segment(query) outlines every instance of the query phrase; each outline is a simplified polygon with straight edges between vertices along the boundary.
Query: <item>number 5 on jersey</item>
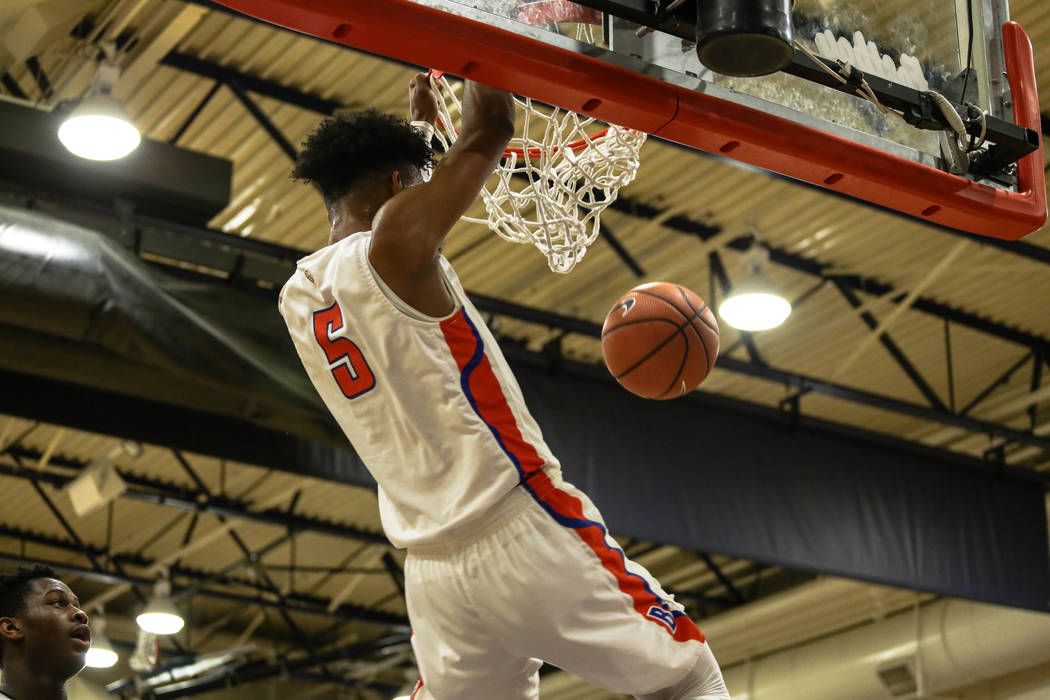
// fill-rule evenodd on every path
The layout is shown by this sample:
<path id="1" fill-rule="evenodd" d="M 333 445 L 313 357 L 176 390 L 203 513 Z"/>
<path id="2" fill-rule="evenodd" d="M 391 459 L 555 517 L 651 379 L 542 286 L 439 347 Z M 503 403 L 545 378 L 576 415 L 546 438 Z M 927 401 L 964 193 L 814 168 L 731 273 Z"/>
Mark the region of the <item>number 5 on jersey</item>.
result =
<path id="1" fill-rule="evenodd" d="M 375 385 L 375 377 L 358 346 L 348 338 L 331 338 L 332 334 L 343 328 L 343 317 L 338 302 L 329 307 L 315 312 L 313 318 L 314 335 L 325 354 L 333 377 L 344 395 L 350 400 L 370 391 Z"/>

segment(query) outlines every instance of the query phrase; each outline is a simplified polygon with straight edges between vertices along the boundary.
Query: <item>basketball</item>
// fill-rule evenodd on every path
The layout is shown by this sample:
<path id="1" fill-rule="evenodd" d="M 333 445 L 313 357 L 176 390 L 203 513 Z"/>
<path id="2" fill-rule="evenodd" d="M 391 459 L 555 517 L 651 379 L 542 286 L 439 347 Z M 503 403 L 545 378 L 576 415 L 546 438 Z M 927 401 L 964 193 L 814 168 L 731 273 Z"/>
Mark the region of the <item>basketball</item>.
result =
<path id="1" fill-rule="evenodd" d="M 707 377 L 715 362 L 719 347 L 718 327 L 714 314 L 699 296 L 687 288 L 672 283 L 654 282 L 635 287 L 617 301 L 606 317 L 601 334 L 603 358 L 611 374 L 626 389 L 639 396 L 652 399 L 672 399 L 692 391 Z"/>

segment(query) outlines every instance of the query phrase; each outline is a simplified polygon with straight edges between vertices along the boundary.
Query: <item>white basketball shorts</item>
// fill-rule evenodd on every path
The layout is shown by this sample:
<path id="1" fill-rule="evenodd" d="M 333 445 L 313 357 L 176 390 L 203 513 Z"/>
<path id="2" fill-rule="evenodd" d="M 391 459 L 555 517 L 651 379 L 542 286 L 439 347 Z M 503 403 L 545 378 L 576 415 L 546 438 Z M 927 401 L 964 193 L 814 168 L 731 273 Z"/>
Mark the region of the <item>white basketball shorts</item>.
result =
<path id="1" fill-rule="evenodd" d="M 598 511 L 585 494 L 557 478 L 540 473 L 518 488 L 480 520 L 454 532 L 449 542 L 409 549 L 405 565 L 407 607 L 413 628 L 413 647 L 422 676 L 412 700 L 526 700 L 538 698 L 538 672 L 542 660 L 612 692 L 670 700 L 690 698 L 729 699 L 722 676 L 700 630 L 643 567 L 629 560 L 608 533 Z"/>

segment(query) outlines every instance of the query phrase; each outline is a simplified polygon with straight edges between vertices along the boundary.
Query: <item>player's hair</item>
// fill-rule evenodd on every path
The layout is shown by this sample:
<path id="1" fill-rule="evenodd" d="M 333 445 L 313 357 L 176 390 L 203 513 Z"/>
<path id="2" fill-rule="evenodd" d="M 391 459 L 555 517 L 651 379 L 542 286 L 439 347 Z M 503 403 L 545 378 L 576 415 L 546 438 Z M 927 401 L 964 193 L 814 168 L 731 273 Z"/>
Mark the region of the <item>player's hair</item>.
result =
<path id="1" fill-rule="evenodd" d="M 291 177 L 315 185 L 321 192 L 328 206 L 347 194 L 356 184 L 370 178 L 381 177 L 406 166 L 412 166 L 422 172 L 434 166 L 433 151 L 423 137 L 404 119 L 370 109 L 360 112 L 338 115 L 324 120 L 303 142 Z"/>
<path id="2" fill-rule="evenodd" d="M 14 617 L 24 613 L 27 594 L 30 590 L 30 582 L 35 579 L 48 578 L 60 580 L 59 576 L 50 568 L 43 565 L 37 564 L 31 567 L 20 566 L 17 572 L 12 574 L 0 574 L 0 617 Z M 3 644 L 0 642 L 0 668 L 3 664 Z"/>

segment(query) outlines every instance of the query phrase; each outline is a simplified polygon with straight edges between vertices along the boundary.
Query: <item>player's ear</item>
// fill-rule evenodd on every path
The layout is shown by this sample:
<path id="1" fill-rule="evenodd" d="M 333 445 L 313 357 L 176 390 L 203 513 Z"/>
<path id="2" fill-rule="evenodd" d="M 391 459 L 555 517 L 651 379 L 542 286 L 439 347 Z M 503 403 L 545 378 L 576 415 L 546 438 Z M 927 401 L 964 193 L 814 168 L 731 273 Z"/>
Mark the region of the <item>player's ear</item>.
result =
<path id="1" fill-rule="evenodd" d="M 20 622 L 17 618 L 9 617 L 2 617 L 0 620 L 0 637 L 12 641 L 21 639 L 24 635 L 24 631 Z"/>
<path id="2" fill-rule="evenodd" d="M 393 194 L 397 194 L 405 189 L 405 185 L 399 170 L 394 170 L 391 175 L 389 182 Z"/>

